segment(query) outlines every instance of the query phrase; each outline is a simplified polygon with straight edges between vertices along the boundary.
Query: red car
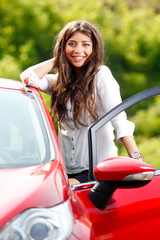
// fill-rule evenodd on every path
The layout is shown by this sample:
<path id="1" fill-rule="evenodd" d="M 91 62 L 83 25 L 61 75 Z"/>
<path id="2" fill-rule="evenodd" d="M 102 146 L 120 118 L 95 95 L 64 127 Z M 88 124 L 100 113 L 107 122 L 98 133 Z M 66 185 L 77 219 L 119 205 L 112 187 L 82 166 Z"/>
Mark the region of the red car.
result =
<path id="1" fill-rule="evenodd" d="M 105 160 L 97 164 L 96 159 L 96 144 L 95 133 L 115 115 L 136 103 L 153 96 L 160 94 L 160 87 L 147 90 L 132 97 L 121 104 L 112 110 L 90 128 L 88 136 L 89 146 L 90 177 L 88 182 L 81 184 L 69 186 L 67 173 L 53 124 L 46 106 L 39 92 L 35 89 L 31 87 L 25 86 L 20 82 L 6 79 L 0 79 L 0 173 L 0 240 L 58 240 L 67 239 L 71 240 L 78 239 L 85 240 L 90 239 L 105 240 L 110 239 L 119 240 L 160 239 L 159 234 L 160 212 L 160 192 L 158 188 L 160 184 L 160 172 L 150 165 L 144 162 L 124 157 L 118 157 Z"/>

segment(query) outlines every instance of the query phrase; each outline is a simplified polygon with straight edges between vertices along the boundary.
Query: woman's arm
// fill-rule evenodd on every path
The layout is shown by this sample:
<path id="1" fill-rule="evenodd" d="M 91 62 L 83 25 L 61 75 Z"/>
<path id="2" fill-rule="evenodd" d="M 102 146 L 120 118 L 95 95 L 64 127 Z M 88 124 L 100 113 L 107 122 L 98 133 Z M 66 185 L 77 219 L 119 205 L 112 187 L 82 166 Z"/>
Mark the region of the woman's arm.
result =
<path id="1" fill-rule="evenodd" d="M 46 61 L 45 61 L 33 66 L 33 69 L 34 71 L 40 79 L 44 77 L 44 76 L 55 68 L 55 59 L 53 58 L 51 59 L 50 59 Z"/>
<path id="2" fill-rule="evenodd" d="M 31 68 L 36 74 L 38 78 L 42 79 L 44 76 L 55 68 L 55 58 L 51 58 L 53 59 L 50 59 L 46 61 L 42 62 L 31 67 Z M 29 76 L 27 76 L 27 78 L 26 76 L 24 80 L 23 80 L 25 84 L 28 84 L 29 82 Z"/>
<path id="3" fill-rule="evenodd" d="M 132 136 L 126 136 L 121 138 L 121 142 L 122 142 L 129 156 L 132 156 L 130 155 L 134 152 L 139 152 L 138 148 L 134 139 Z M 136 159 L 141 160 L 144 158 L 140 157 Z"/>
<path id="4" fill-rule="evenodd" d="M 56 82 L 57 76 L 56 74 L 47 74 L 55 68 L 55 59 L 53 58 L 49 60 L 48 60 L 30 67 L 20 74 L 20 78 L 22 81 L 24 83 L 34 87 L 51 95 L 51 94 L 55 80 Z"/>

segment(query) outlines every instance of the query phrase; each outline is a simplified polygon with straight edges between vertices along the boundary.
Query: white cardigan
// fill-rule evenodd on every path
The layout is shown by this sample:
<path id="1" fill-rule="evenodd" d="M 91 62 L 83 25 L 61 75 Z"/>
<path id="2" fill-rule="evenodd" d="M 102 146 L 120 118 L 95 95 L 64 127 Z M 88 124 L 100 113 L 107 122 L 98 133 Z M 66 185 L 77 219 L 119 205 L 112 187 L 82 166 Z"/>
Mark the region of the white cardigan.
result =
<path id="1" fill-rule="evenodd" d="M 58 129 L 58 136 L 61 149 L 63 157 L 65 161 L 67 171 L 69 174 L 78 173 L 89 168 L 88 155 L 88 128 L 81 125 L 79 125 L 77 129 L 75 125 L 74 126 L 71 104 L 69 100 L 67 105 L 68 113 L 68 119 L 64 120 L 62 124 L 62 127 Z M 123 112 L 117 116 L 104 126 L 96 133 L 97 141 L 97 162 L 105 159 L 109 157 L 117 156 L 117 148 L 114 142 L 114 135 L 113 130 L 115 129 L 117 136 L 118 141 L 119 139 L 125 136 L 133 136 L 134 129 L 135 127 L 133 123 L 127 120 L 126 112 Z M 122 101 L 120 94 L 119 86 L 108 67 L 102 65 L 97 73 L 95 77 L 95 98 L 96 110 L 99 118 Z M 47 74 L 43 79 L 39 79 L 39 78 L 32 69 L 32 66 L 22 73 L 20 77 L 23 82 L 26 77 L 29 77 L 29 85 L 33 86 L 46 93 L 51 95 L 54 83 L 57 78 L 57 74 Z M 85 120 L 87 119 L 89 126 L 93 124 L 93 120 L 88 112 L 85 112 Z"/>

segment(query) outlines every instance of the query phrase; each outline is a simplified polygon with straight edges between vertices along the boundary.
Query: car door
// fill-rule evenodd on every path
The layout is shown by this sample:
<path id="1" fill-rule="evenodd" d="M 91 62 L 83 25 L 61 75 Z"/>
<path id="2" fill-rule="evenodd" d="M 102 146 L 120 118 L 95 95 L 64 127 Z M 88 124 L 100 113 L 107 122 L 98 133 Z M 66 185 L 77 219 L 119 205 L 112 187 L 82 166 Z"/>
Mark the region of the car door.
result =
<path id="1" fill-rule="evenodd" d="M 101 119 L 96 122 L 89 130 L 89 149 L 90 171 L 90 182 L 72 186 L 75 201 L 81 201 L 88 213 L 88 217 L 92 223 L 95 235 L 95 239 L 102 240 L 111 239 L 115 239 L 117 240 L 122 239 L 126 240 L 131 239 L 148 239 L 159 240 L 160 207 L 160 192 L 159 188 L 160 182 L 160 171 L 155 169 L 150 165 L 144 162 L 120 157 L 116 159 L 108 159 L 104 161 L 104 168 L 102 172 L 100 172 L 100 168 L 96 161 L 96 145 L 95 132 L 105 124 L 113 117 L 133 105 L 144 100 L 160 94 L 160 87 L 156 87 L 145 91 L 134 96 L 128 99 L 113 109 Z M 103 209 L 99 209 L 90 196 L 90 193 L 95 190 L 98 182 L 97 193 L 103 191 L 99 184 L 103 183 L 107 182 L 106 189 L 108 188 L 110 183 L 117 185 L 111 195 Z M 97 168 L 99 172 L 99 179 L 97 179 L 94 173 L 94 168 Z M 103 199 L 97 197 L 96 201 L 100 204 Z M 126 177 L 122 178 L 123 179 L 117 177 L 124 174 L 125 171 Z M 115 170 L 113 163 L 117 164 Z M 130 161 L 128 166 L 126 161 Z M 150 178 L 149 176 L 152 171 L 152 175 Z"/>

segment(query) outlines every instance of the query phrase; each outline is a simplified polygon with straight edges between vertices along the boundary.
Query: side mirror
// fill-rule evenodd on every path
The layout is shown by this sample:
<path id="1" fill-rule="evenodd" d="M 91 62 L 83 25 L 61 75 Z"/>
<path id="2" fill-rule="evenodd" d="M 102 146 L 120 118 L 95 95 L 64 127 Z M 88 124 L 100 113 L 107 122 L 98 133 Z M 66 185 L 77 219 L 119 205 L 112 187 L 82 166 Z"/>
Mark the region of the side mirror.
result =
<path id="1" fill-rule="evenodd" d="M 96 181 L 95 185 L 94 185 L 89 194 L 90 199 L 94 205 L 98 208 L 102 210 L 105 209 L 114 192 L 117 188 L 134 187 L 139 187 L 143 186 L 151 181 L 155 173 L 155 168 L 152 166 L 142 161 L 133 159 L 132 158 L 122 157 L 114 157 L 116 158 L 112 158 L 104 160 L 97 164 L 94 170 Z"/>

